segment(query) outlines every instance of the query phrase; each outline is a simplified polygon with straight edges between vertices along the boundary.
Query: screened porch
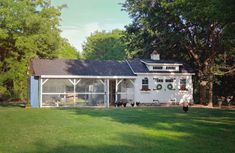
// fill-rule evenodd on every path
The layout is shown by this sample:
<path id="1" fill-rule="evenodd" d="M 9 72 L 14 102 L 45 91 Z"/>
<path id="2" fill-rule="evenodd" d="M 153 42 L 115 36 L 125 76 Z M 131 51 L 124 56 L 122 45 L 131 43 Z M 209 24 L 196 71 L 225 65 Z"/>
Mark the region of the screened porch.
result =
<path id="1" fill-rule="evenodd" d="M 114 85 L 110 82 L 110 79 L 80 78 L 73 79 L 57 78 L 58 79 L 52 78 L 42 78 L 40 87 L 41 91 L 40 98 L 40 107 L 65 107 L 88 106 L 92 106 L 109 107 L 109 106 L 113 99 L 115 102 L 123 100 L 130 102 L 134 102 L 134 80 L 128 79 L 114 79 L 115 84 L 114 84 L 115 87 L 113 91 L 109 89 Z M 112 99 L 110 95 L 114 95 Z"/>

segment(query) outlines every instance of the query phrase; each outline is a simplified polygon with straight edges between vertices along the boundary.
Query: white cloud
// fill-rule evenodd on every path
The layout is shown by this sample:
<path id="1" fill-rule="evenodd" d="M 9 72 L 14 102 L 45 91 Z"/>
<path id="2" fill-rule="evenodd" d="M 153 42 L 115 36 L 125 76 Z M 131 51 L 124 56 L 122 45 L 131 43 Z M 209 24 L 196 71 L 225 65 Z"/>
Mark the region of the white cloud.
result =
<path id="1" fill-rule="evenodd" d="M 78 49 L 76 50 L 82 51 L 82 45 L 86 39 L 92 32 L 99 31 L 103 30 L 110 31 L 114 29 L 123 29 L 124 27 L 124 25 L 120 23 L 108 23 L 104 24 L 96 23 L 89 23 L 84 25 L 68 26 L 62 26 L 61 29 L 62 31 L 61 36 L 68 39 L 71 44 L 76 48 Z"/>

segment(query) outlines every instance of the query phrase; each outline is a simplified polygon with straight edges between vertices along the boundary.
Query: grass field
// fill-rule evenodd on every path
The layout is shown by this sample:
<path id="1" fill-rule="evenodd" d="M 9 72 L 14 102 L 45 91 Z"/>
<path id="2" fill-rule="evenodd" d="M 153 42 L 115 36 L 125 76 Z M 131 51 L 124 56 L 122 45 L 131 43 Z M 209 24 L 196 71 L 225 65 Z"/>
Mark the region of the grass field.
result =
<path id="1" fill-rule="evenodd" d="M 235 153 L 235 111 L 191 108 L 189 113 L 183 113 L 181 108 L 132 108 L 90 109 L 79 108 L 73 109 L 31 109 L 27 110 L 23 108 L 15 107 L 0 107 L 0 153 L 69 153 L 88 153 L 92 152 L 99 153 L 113 153 L 118 152 L 123 153 L 127 152 L 134 153 L 146 153 L 144 152 L 161 153 Z"/>

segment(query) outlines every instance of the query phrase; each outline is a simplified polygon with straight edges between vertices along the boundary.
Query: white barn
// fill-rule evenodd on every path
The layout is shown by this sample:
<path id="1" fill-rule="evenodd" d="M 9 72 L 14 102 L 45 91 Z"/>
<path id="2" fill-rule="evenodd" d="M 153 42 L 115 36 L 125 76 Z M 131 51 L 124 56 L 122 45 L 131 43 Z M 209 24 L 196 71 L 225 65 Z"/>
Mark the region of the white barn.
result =
<path id="1" fill-rule="evenodd" d="M 118 104 L 128 104 L 135 105 L 141 103 L 172 103 L 193 102 L 193 88 L 192 77 L 194 74 L 192 69 L 184 63 L 168 60 L 161 60 L 159 55 L 155 50 L 151 55 L 151 59 L 131 59 L 122 61 L 104 60 L 63 60 L 57 59 L 53 60 L 43 59 L 36 59 L 32 60 L 30 68 L 32 75 L 30 79 L 30 99 L 32 107 L 58 107 L 91 106 L 98 106 L 105 107 L 114 106 Z"/>

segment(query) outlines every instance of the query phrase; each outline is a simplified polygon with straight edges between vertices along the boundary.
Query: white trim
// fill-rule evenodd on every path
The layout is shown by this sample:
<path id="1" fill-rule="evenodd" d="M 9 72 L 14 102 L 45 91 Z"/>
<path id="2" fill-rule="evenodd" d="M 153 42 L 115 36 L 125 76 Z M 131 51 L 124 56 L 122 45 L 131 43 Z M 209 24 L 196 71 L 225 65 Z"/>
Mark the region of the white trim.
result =
<path id="1" fill-rule="evenodd" d="M 75 96 L 76 90 L 76 79 L 73 79 L 73 84 L 74 88 L 73 86 L 74 90 L 73 97 L 74 105 L 75 107 L 76 99 L 76 94 Z M 70 80 L 70 79 L 69 78 L 69 80 Z"/>
<path id="2" fill-rule="evenodd" d="M 133 86 L 135 86 L 134 82 L 131 80 L 129 81 L 131 82 Z"/>
<path id="3" fill-rule="evenodd" d="M 106 92 L 107 96 L 106 107 L 109 108 L 109 79 L 106 79 L 106 90 L 107 88 Z"/>
<path id="4" fill-rule="evenodd" d="M 176 63 L 148 63 L 142 60 L 140 60 L 141 62 L 147 65 L 151 65 L 151 66 L 155 65 L 160 66 L 158 65 L 165 66 L 171 66 L 169 65 L 176 66 L 180 66 L 184 64 Z M 157 61 L 157 60 L 156 59 L 156 61 Z"/>
<path id="5" fill-rule="evenodd" d="M 74 75 L 41 75 L 41 78 L 62 78 L 66 79 L 73 78 L 89 78 L 98 79 L 96 78 L 103 79 L 116 79 L 120 78 L 124 79 L 128 79 L 130 78 L 135 79 L 138 77 L 134 76 L 90 76 Z"/>
<path id="6" fill-rule="evenodd" d="M 42 106 L 42 78 L 40 76 L 39 81 L 39 92 L 40 96 L 39 101 L 40 109 Z"/>
<path id="7" fill-rule="evenodd" d="M 127 63 L 133 73 L 136 74 L 129 63 L 127 59 L 126 61 Z"/>
<path id="8" fill-rule="evenodd" d="M 81 81 L 79 78 L 79 80 L 75 82 L 75 86 L 76 85 Z"/>
<path id="9" fill-rule="evenodd" d="M 71 79 L 68 79 L 72 85 L 75 85 L 75 80 L 72 81 Z"/>
<path id="10" fill-rule="evenodd" d="M 118 94 L 117 96 L 118 88 L 118 80 L 116 78 L 115 82 L 116 80 L 115 89 L 115 103 L 117 103 L 117 100 L 118 96 L 117 98 Z"/>
<path id="11" fill-rule="evenodd" d="M 82 92 L 80 93 L 76 92 L 75 95 L 79 95 L 90 94 L 101 94 L 101 95 L 106 93 L 104 92 L 96 92 L 98 93 L 92 92 Z M 72 92 L 70 93 L 42 93 L 42 95 L 62 95 L 75 94 Z"/>
<path id="12" fill-rule="evenodd" d="M 117 88 L 118 86 L 123 80 L 122 78 L 121 80 L 117 82 Z"/>
<path id="13" fill-rule="evenodd" d="M 47 78 L 46 80 L 42 81 L 41 85 L 43 86 L 48 80 Z"/>
<path id="14" fill-rule="evenodd" d="M 100 82 L 104 85 L 105 85 L 104 81 L 101 79 L 99 79 Z"/>

